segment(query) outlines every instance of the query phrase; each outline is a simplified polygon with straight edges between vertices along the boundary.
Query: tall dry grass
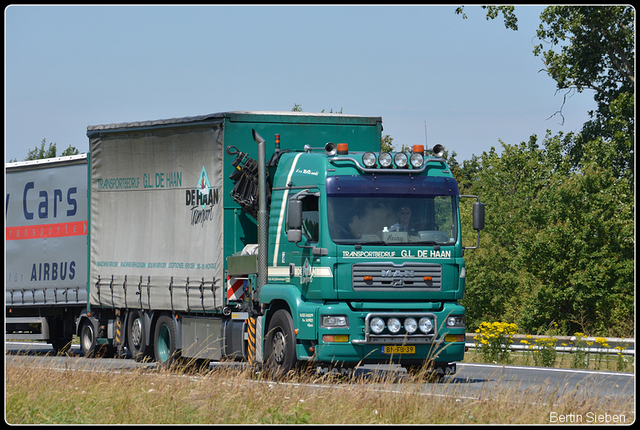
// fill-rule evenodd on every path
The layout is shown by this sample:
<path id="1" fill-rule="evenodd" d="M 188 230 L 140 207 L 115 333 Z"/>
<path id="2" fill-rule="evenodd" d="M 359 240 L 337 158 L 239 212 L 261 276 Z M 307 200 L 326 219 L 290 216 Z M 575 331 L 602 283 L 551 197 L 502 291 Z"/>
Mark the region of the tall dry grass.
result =
<path id="1" fill-rule="evenodd" d="M 324 424 L 446 424 L 473 423 L 530 424 L 549 423 L 552 416 L 606 414 L 624 417 L 627 424 L 635 419 L 635 405 L 630 401 L 604 401 L 584 395 L 516 389 L 499 390 L 489 386 L 474 398 L 463 395 L 461 390 L 441 384 L 426 385 L 424 380 L 406 380 L 399 384 L 395 376 L 387 373 L 379 377 L 353 378 L 319 377 L 307 374 L 297 374 L 280 383 L 267 380 L 265 375 L 246 369 L 223 367 L 200 373 L 185 373 L 183 369 L 157 370 L 140 369 L 129 372 L 60 370 L 42 369 L 28 363 L 6 365 L 6 421 L 11 424 Z"/>

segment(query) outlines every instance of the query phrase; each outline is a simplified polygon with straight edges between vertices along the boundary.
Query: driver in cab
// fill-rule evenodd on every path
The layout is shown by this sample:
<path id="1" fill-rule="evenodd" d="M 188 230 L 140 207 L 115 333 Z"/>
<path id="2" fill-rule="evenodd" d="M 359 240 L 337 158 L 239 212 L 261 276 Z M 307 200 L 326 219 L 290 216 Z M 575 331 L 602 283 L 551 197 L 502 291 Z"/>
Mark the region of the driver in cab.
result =
<path id="1" fill-rule="evenodd" d="M 410 228 L 411 218 L 412 213 L 411 208 L 404 206 L 399 208 L 398 212 L 398 216 L 399 222 L 392 225 L 389 229 L 389 231 L 394 232 L 408 232 Z"/>

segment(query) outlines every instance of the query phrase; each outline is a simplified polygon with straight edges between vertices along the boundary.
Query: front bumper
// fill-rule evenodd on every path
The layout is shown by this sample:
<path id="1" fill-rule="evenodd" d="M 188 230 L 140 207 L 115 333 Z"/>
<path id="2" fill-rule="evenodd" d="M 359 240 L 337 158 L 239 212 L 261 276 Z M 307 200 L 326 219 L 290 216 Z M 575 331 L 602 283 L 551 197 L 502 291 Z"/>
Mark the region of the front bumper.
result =
<path id="1" fill-rule="evenodd" d="M 312 360 L 323 362 L 353 364 L 395 363 L 409 365 L 418 365 L 428 361 L 439 363 L 460 361 L 464 360 L 465 344 L 464 339 L 465 327 L 447 327 L 445 323 L 449 315 L 464 316 L 464 308 L 455 302 L 444 302 L 434 309 L 433 304 L 424 307 L 424 310 L 416 309 L 415 305 L 406 311 L 402 311 L 402 304 L 395 304 L 392 309 L 377 309 L 364 307 L 355 311 L 346 303 L 324 305 L 319 308 L 319 319 L 324 315 L 347 315 L 349 327 L 318 327 L 318 340 Z M 377 335 L 370 330 L 370 323 L 374 317 L 380 317 L 387 321 L 392 318 L 402 321 L 410 317 L 416 319 L 429 316 L 433 321 L 433 331 L 425 334 L 421 332 L 410 334 L 403 331 L 396 334 L 391 333 L 387 330 Z M 341 341 L 330 341 L 338 338 Z"/>

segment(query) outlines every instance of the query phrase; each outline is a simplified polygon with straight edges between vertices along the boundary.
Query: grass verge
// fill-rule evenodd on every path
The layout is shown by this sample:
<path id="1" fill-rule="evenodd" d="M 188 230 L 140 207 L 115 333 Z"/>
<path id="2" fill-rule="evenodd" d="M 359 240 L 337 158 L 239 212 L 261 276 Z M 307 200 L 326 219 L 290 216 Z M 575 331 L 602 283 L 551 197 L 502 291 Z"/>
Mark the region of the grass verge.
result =
<path id="1" fill-rule="evenodd" d="M 555 353 L 554 350 L 548 349 L 548 350 L 517 352 L 512 352 L 506 360 L 495 361 L 487 360 L 478 350 L 471 350 L 465 353 L 465 363 L 503 364 L 521 366 L 546 367 L 569 369 L 583 369 L 600 371 L 623 372 L 635 372 L 635 358 L 631 356 L 616 355 L 594 354 Z M 545 352 L 551 352 L 546 360 L 537 360 L 536 353 L 541 355 Z"/>
<path id="2" fill-rule="evenodd" d="M 576 394 L 510 389 L 500 390 L 488 389 L 475 398 L 457 396 L 455 388 L 440 395 L 435 388 L 447 388 L 441 383 L 425 387 L 426 381 L 418 379 L 405 384 L 396 384 L 394 377 L 389 375 L 376 379 L 333 379 L 332 375 L 319 378 L 304 374 L 293 375 L 286 384 L 271 382 L 249 370 L 223 368 L 199 374 L 185 374 L 181 369 L 154 371 L 140 369 L 125 373 L 42 369 L 26 364 L 6 365 L 6 421 L 11 424 L 408 424 L 450 424 L 473 423 L 526 424 L 548 423 L 555 417 L 580 416 L 585 418 L 611 416 L 631 424 L 635 417 L 635 404 L 630 401 L 613 400 L 605 403 L 584 393 Z"/>

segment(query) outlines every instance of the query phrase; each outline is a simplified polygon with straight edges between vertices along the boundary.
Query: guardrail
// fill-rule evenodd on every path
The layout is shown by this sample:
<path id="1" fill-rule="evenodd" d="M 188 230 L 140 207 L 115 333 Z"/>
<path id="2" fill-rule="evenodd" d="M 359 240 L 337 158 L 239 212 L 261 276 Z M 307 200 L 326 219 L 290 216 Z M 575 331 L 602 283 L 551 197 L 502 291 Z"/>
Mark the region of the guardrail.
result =
<path id="1" fill-rule="evenodd" d="M 581 343 L 588 346 L 576 346 L 576 336 L 572 336 L 518 335 L 512 335 L 512 345 L 509 345 L 509 350 L 518 351 L 536 350 L 535 339 L 547 339 L 551 338 L 556 339 L 556 351 L 562 353 L 575 353 L 579 351 L 584 353 L 595 354 L 616 355 L 620 354 L 635 357 L 635 339 L 631 338 L 607 338 L 585 337 L 581 338 Z M 476 349 L 476 343 L 474 339 L 480 333 L 466 333 L 465 346 L 470 349 Z M 598 345 L 597 340 L 605 340 L 604 344 L 608 345 L 608 347 L 598 346 L 591 346 L 588 344 Z M 529 344 L 521 343 L 526 340 Z"/>

